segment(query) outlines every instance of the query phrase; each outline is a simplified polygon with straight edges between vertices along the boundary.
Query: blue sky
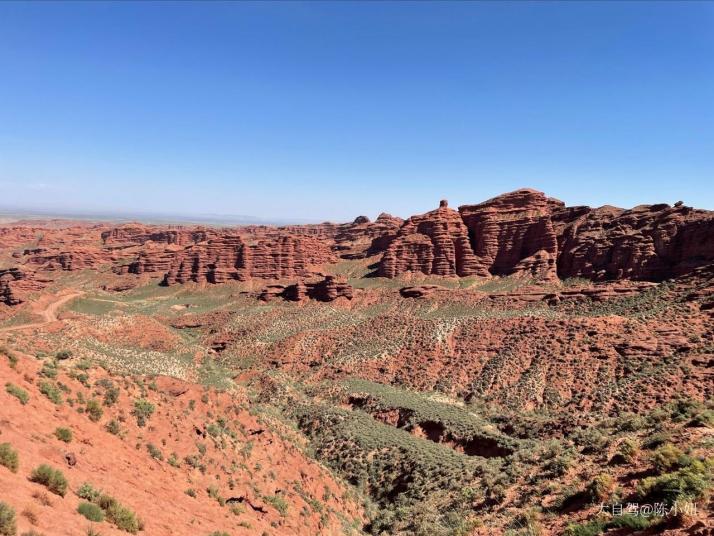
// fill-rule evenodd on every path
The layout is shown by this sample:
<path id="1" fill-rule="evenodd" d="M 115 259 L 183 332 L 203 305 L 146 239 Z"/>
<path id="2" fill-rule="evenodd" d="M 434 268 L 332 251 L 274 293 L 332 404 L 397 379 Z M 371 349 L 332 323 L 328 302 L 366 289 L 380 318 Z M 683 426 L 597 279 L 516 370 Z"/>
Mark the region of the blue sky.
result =
<path id="1" fill-rule="evenodd" d="M 664 2 L 284 3 L 114 3 L 0 3 L 0 207 L 197 214 L 243 214 L 272 218 L 344 220 L 385 211 L 405 216 L 434 208 L 443 196 L 453 205 L 478 202 L 522 186 L 534 187 L 572 204 L 633 206 L 642 203 L 681 201 L 714 210 L 714 2 Z"/>

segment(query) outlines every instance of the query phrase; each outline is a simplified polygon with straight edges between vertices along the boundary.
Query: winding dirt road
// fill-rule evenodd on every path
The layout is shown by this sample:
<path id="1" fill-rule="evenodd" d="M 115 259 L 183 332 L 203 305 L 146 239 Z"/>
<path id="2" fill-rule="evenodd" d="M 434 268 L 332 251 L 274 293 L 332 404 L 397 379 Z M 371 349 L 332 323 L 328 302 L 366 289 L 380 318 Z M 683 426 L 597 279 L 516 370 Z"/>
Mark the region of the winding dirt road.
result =
<path id="1" fill-rule="evenodd" d="M 41 309 L 32 312 L 39 315 L 44 319 L 40 322 L 35 322 L 11 326 L 0 328 L 0 333 L 4 333 L 9 332 L 27 329 L 38 328 L 58 320 L 57 313 L 62 306 L 72 300 L 80 296 L 85 293 L 74 290 L 67 293 L 63 293 L 53 296 L 53 300 L 49 302 Z"/>

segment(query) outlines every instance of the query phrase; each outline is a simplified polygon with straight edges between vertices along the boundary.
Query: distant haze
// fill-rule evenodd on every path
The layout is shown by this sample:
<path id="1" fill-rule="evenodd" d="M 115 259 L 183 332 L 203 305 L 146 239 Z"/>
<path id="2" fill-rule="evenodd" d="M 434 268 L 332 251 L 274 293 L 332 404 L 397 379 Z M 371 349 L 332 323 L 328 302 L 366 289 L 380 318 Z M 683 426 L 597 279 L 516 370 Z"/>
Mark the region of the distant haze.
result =
<path id="1" fill-rule="evenodd" d="M 382 211 L 405 217 L 435 208 L 443 197 L 453 206 L 478 202 L 520 187 L 533 187 L 570 204 L 630 206 L 681 200 L 692 206 L 714 209 L 714 31 L 713 2 L 363 2 L 294 2 L 16 3 L 0 2 L 0 210 L 57 214 L 142 215 L 155 219 L 206 221 L 254 219 L 267 222 L 348 221 L 361 214 L 374 218 Z"/>

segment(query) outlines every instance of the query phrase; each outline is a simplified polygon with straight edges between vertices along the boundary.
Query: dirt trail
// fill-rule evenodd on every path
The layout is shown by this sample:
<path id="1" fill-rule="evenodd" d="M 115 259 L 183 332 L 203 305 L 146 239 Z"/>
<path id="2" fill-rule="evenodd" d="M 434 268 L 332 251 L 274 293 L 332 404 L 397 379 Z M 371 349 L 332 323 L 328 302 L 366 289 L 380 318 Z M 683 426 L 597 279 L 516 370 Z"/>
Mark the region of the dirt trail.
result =
<path id="1" fill-rule="evenodd" d="M 11 326 L 0 328 L 0 333 L 4 333 L 9 332 L 40 327 L 58 320 L 57 315 L 58 310 L 66 303 L 84 294 L 84 292 L 73 290 L 67 293 L 63 293 L 53 296 L 53 300 L 46 304 L 46 306 L 40 310 L 32 311 L 43 318 L 43 322 L 35 322 Z"/>

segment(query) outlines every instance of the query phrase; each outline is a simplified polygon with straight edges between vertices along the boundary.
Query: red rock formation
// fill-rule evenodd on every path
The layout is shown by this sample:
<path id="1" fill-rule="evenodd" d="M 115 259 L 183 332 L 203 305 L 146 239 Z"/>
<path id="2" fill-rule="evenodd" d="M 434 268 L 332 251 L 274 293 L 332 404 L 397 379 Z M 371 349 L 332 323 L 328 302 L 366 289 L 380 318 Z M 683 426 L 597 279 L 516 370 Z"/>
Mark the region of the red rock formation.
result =
<path id="1" fill-rule="evenodd" d="M 327 275 L 325 279 L 316 283 L 307 284 L 307 293 L 310 298 L 320 301 L 330 302 L 340 297 L 352 299 L 353 295 L 353 288 L 343 280 L 339 280 L 333 276 Z"/>
<path id="2" fill-rule="evenodd" d="M 138 244 L 142 245 L 148 242 L 153 242 L 165 244 L 186 245 L 205 241 L 212 237 L 217 235 L 217 231 L 212 229 L 199 227 L 193 228 L 182 226 L 169 226 L 165 228 L 159 228 L 136 224 L 128 224 L 109 229 L 101 233 L 101 240 L 104 245 L 127 244 Z"/>
<path id="3" fill-rule="evenodd" d="M 424 298 L 432 296 L 434 293 L 445 290 L 445 288 L 434 285 L 421 285 L 415 286 L 404 287 L 400 289 L 400 295 L 405 298 Z"/>
<path id="4" fill-rule="evenodd" d="M 559 238 L 558 274 L 562 278 L 579 276 L 597 280 L 632 279 L 657 281 L 685 274 L 698 267 L 714 262 L 714 212 L 694 209 L 680 204 L 674 207 L 664 204 L 639 206 L 629 210 L 606 206 L 596 209 L 585 207 L 564 208 L 553 215 Z"/>
<path id="5" fill-rule="evenodd" d="M 418 272 L 429 275 L 451 276 L 488 275 L 486 271 L 480 266 L 470 247 L 467 230 L 458 212 L 448 208 L 446 201 L 442 201 L 438 209 L 419 216 L 413 216 L 403 224 L 396 237 L 391 242 L 380 263 L 379 274 L 391 278 L 406 272 Z"/>
<path id="6" fill-rule="evenodd" d="M 298 237 L 290 236 L 281 236 L 273 240 L 261 240 L 254 244 L 248 244 L 241 236 L 228 234 L 202 243 L 196 244 L 181 250 L 165 250 L 159 253 L 144 252 L 139 262 L 129 269 L 134 273 L 140 273 L 148 271 L 162 271 L 168 263 L 168 269 L 164 279 L 164 284 L 184 283 L 190 281 L 197 282 L 222 283 L 231 280 L 243 281 L 251 278 L 266 279 L 280 279 L 290 277 L 311 275 L 311 266 L 334 262 L 334 257 L 328 246 L 323 241 L 307 236 Z"/>
<path id="7" fill-rule="evenodd" d="M 289 301 L 302 301 L 309 298 L 314 300 L 326 302 L 333 301 L 341 296 L 351 300 L 353 296 L 353 287 L 343 280 L 339 280 L 333 276 L 328 275 L 322 281 L 306 283 L 301 280 L 294 284 L 286 286 L 282 285 L 269 285 L 260 293 L 259 298 L 263 301 L 270 301 L 275 298 L 280 297 Z"/>
<path id="8" fill-rule="evenodd" d="M 551 218 L 551 208 L 563 205 L 558 201 L 547 198 L 543 193 L 528 189 L 521 189 L 489 200 L 478 205 L 466 205 L 459 207 L 459 211 L 468 229 L 474 253 L 480 265 L 486 268 L 491 274 L 498 275 L 525 274 L 541 279 L 556 278 L 557 241 Z"/>
<path id="9" fill-rule="evenodd" d="M 17 305 L 27 300 L 27 293 L 42 289 L 47 281 L 38 281 L 33 278 L 33 274 L 25 272 L 18 268 L 14 268 L 0 269 L 0 302 L 10 306 Z"/>

